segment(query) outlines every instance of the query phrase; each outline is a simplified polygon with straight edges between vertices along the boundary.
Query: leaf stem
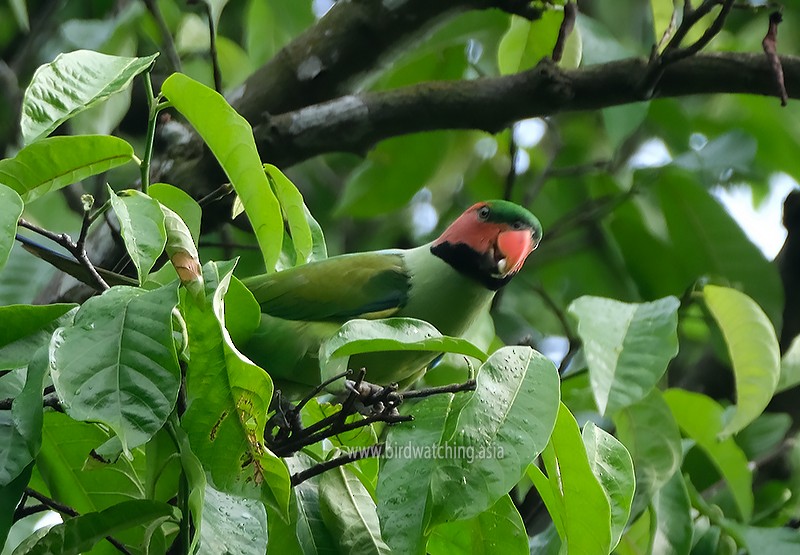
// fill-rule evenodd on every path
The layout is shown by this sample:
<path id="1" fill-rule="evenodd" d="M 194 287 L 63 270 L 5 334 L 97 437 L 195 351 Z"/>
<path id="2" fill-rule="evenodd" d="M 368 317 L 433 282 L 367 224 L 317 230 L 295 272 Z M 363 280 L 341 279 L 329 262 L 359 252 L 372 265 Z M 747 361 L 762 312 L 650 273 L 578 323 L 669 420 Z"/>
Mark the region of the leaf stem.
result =
<path id="1" fill-rule="evenodd" d="M 150 171 L 157 118 L 158 113 L 160 109 L 153 92 L 151 75 L 149 70 L 143 74 L 144 78 L 145 91 L 148 109 L 148 124 L 145 142 L 145 151 L 143 159 L 140 165 L 141 171 L 141 189 L 143 193 L 147 194 L 150 183 Z"/>

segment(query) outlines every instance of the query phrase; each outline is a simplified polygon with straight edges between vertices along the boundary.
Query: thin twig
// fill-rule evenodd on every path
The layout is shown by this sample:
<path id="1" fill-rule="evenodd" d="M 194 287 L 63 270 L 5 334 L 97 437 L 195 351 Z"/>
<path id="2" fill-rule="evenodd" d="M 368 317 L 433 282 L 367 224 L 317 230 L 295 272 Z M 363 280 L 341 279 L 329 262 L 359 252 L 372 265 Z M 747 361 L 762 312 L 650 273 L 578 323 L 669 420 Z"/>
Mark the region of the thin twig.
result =
<path id="1" fill-rule="evenodd" d="M 777 86 L 782 106 L 787 106 L 788 100 L 788 94 L 786 89 L 783 68 L 779 57 L 777 53 L 777 40 L 778 26 L 782 21 L 782 17 L 781 13 L 776 11 L 770 14 L 768 30 L 762 42 L 762 47 L 771 65 Z"/>
<path id="2" fill-rule="evenodd" d="M 509 152 L 510 164 L 509 169 L 506 175 L 504 194 L 503 198 L 506 200 L 511 200 L 513 190 L 518 174 L 516 168 L 516 163 L 519 152 L 515 137 L 515 130 L 517 126 L 517 123 L 511 125 L 509 129 L 510 133 L 509 142 Z"/>
<path id="3" fill-rule="evenodd" d="M 474 391 L 476 388 L 476 379 L 470 379 L 465 382 L 456 384 L 452 384 L 415 390 L 404 392 L 398 394 L 402 400 L 413 399 L 417 399 L 439 394 L 448 393 L 455 393 L 469 391 Z"/>
<path id="4" fill-rule="evenodd" d="M 162 46 L 172 67 L 172 71 L 181 72 L 181 64 L 179 55 L 171 34 L 163 15 L 156 0 L 144 0 L 145 5 L 152 15 L 159 29 L 163 42 Z"/>
<path id="5" fill-rule="evenodd" d="M 303 471 L 296 473 L 291 476 L 291 482 L 292 486 L 297 486 L 305 481 L 325 472 L 342 466 L 346 464 L 367 458 L 378 457 L 382 455 L 385 448 L 385 444 L 377 444 L 354 451 L 345 454 L 315 465 Z"/>
<path id="6" fill-rule="evenodd" d="M 234 191 L 233 186 L 229 183 L 225 183 L 198 200 L 198 204 L 202 207 L 204 207 L 223 198 Z"/>
<path id="7" fill-rule="evenodd" d="M 216 37 L 217 33 L 216 24 L 217 23 L 214 19 L 210 2 L 202 2 L 208 19 L 208 23 L 210 39 L 209 52 L 211 60 L 212 66 L 215 89 L 217 92 L 222 93 L 222 81 L 216 42 Z"/>
<path id="8" fill-rule="evenodd" d="M 553 51 L 551 56 L 553 61 L 557 62 L 561 61 L 564 51 L 566 42 L 574 27 L 578 11 L 577 5 L 573 1 L 568 1 L 564 6 L 564 15 Z"/>
<path id="9" fill-rule="evenodd" d="M 63 247 L 87 270 L 94 280 L 98 290 L 103 291 L 111 289 L 105 280 L 101 277 L 96 268 L 89 259 L 85 249 L 85 234 L 82 230 L 83 241 L 81 244 L 75 243 L 67 233 L 57 234 L 25 220 L 24 218 L 20 218 L 18 222 L 20 227 L 23 227 L 40 235 L 47 238 Z M 84 218 L 82 226 L 88 226 L 89 210 L 84 210 Z"/>

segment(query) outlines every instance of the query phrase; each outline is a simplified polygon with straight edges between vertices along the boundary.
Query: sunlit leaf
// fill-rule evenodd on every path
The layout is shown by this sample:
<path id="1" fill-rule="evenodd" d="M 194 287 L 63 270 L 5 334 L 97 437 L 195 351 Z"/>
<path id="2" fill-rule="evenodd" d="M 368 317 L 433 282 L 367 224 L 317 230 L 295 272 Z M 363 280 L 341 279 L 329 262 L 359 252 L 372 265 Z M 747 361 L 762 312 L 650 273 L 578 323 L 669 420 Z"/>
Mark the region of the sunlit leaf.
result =
<path id="1" fill-rule="evenodd" d="M 198 203 L 187 193 L 183 190 L 170 184 L 162 183 L 153 183 L 148 189 L 148 195 L 157 200 L 163 205 L 169 208 L 179 215 L 190 231 L 192 238 L 196 244 L 199 239 L 202 214 L 202 210 Z"/>
<path id="2" fill-rule="evenodd" d="M 306 215 L 308 212 L 301 194 L 290 180 L 276 166 L 265 163 L 264 167 L 275 195 L 279 201 L 285 218 L 288 224 L 296 255 L 298 265 L 310 261 L 314 245 L 312 234 Z"/>
<path id="3" fill-rule="evenodd" d="M 504 75 L 517 73 L 535 66 L 542 58 L 551 56 L 558 36 L 560 26 L 564 16 L 562 11 L 546 10 L 540 18 L 532 21 L 520 16 L 512 15 L 510 25 L 499 45 L 497 53 L 499 72 Z"/>
<path id="4" fill-rule="evenodd" d="M 203 138 L 219 162 L 241 199 L 258 241 L 268 273 L 274 270 L 280 254 L 283 235 L 283 221 L 279 203 L 272 193 L 257 150 L 250 124 L 235 111 L 219 93 L 182 74 L 175 73 L 162 84 L 162 91 L 181 114 L 185 116 Z"/>
<path id="5" fill-rule="evenodd" d="M 133 57 L 111 56 L 87 50 L 79 50 L 60 54 L 54 61 L 38 68 L 25 92 L 22 105 L 21 128 L 25 144 L 29 145 L 47 135 L 67 119 L 91 106 L 128 87 L 135 76 L 148 69 L 158 54 L 140 58 Z"/>
<path id="6" fill-rule="evenodd" d="M 780 375 L 780 358 L 778 341 L 772 324 L 758 305 L 748 296 L 734 289 L 710 285 L 706 285 L 703 290 L 706 305 L 716 321 L 725 339 L 735 375 L 737 403 L 733 417 L 726 424 L 721 432 L 725 436 L 738 432 L 750 423 L 766 408 L 777 386 Z"/>

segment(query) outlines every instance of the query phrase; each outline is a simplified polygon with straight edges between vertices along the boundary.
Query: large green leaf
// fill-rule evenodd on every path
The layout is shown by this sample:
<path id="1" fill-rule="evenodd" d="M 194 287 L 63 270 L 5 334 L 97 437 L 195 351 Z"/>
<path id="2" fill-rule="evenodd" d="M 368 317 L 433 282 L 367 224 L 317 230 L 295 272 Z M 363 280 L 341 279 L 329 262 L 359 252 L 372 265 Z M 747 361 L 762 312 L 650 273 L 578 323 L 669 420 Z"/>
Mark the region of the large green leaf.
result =
<path id="1" fill-rule="evenodd" d="M 414 417 L 414 424 L 389 427 L 385 443 L 385 456 L 379 475 L 377 490 L 377 509 L 385 541 L 395 552 L 412 554 L 424 552 L 426 520 L 430 511 L 428 493 L 433 474 L 439 462 L 434 456 L 422 456 L 426 448 L 430 453 L 442 442 L 445 423 L 453 401 L 453 394 L 433 396 L 405 404 L 403 409 L 410 407 L 409 413 Z M 419 455 L 413 451 L 415 447 L 422 450 Z"/>
<path id="2" fill-rule="evenodd" d="M 561 402 L 555 427 L 547 447 L 542 454 L 546 475 L 535 465 L 528 466 L 528 475 L 542 496 L 561 539 L 570 553 L 578 553 L 588 555 L 608 555 L 612 541 L 611 508 L 606 493 L 593 471 L 576 421 L 565 405 Z"/>
<path id="3" fill-rule="evenodd" d="M 59 54 L 54 61 L 38 68 L 24 94 L 20 125 L 25 145 L 30 144 L 49 134 L 59 125 L 74 115 L 127 88 L 136 75 L 148 69 L 158 54 L 140 58 L 133 57 L 111 56 L 87 50 Z"/>
<path id="4" fill-rule="evenodd" d="M 83 514 L 69 519 L 49 529 L 43 537 L 31 536 L 14 551 L 14 555 L 45 555 L 55 553 L 63 555 L 77 555 L 87 551 L 107 536 L 114 535 L 119 531 L 143 524 L 161 521 L 168 518 L 176 522 L 180 521 L 180 510 L 163 502 L 148 500 L 132 500 L 111 506 L 101 511 Z"/>
<path id="5" fill-rule="evenodd" d="M 47 193 L 124 164 L 133 159 L 133 147 L 122 139 L 110 136 L 82 135 L 80 136 L 60 136 L 48 138 L 23 148 L 12 158 L 0 160 L 0 182 L 15 190 L 25 202 L 29 202 Z"/>
<path id="6" fill-rule="evenodd" d="M 9 532 L 14 523 L 14 514 L 18 504 L 30 480 L 34 464 L 30 464 L 24 469 L 22 473 L 9 484 L 4 486 L 0 486 L 0 546 L 5 545 L 4 552 L 11 547 L 7 543 Z M 10 541 L 8 543 L 12 545 Z"/>
<path id="7" fill-rule="evenodd" d="M 444 336 L 432 325 L 424 321 L 411 318 L 388 318 L 377 320 L 356 319 L 348 321 L 320 347 L 320 364 L 324 380 L 345 370 L 350 356 L 357 354 L 387 351 L 423 351 L 435 353 L 448 352 L 463 354 L 485 362 L 486 354 L 466 340 L 454 337 Z M 382 383 L 380 379 L 375 382 Z"/>
<path id="8" fill-rule="evenodd" d="M 53 333 L 59 327 L 71 325 L 78 308 L 73 308 L 61 316 L 45 324 L 38 330 L 6 345 L 0 349 L 0 370 L 11 370 L 26 367 L 31 359 L 31 354 L 36 352 L 41 347 L 49 344 Z M 51 307 L 60 305 L 41 305 Z M 17 309 L 20 305 L 11 305 Z M 45 309 L 41 314 L 51 309 Z M 23 306 L 35 306 L 33 305 L 21 305 Z"/>
<path id="9" fill-rule="evenodd" d="M 800 549 L 800 536 L 796 530 L 788 528 L 770 528 L 740 525 L 736 527 L 740 533 L 744 538 L 748 552 L 752 554 L 768 553 L 771 555 L 796 555 Z"/>
<path id="10" fill-rule="evenodd" d="M 781 369 L 779 345 L 773 326 L 764 312 L 750 297 L 734 289 L 710 285 L 706 285 L 703 290 L 706 305 L 716 321 L 725 339 L 735 375 L 737 399 L 736 410 L 721 432 L 725 436 L 740 431 L 761 414 L 768 404 L 774 393 L 778 384 Z"/>
<path id="11" fill-rule="evenodd" d="M 153 183 L 148 189 L 148 195 L 173 211 L 178 214 L 188 228 L 192 238 L 196 244 L 199 239 L 202 215 L 202 210 L 198 203 L 187 193 L 181 189 L 172 185 L 164 183 Z"/>
<path id="12" fill-rule="evenodd" d="M 180 382 L 180 371 L 172 337 L 172 310 L 178 302 L 177 287 L 172 285 L 150 291 L 124 286 L 114 287 L 100 296 L 89 299 L 76 314 L 73 326 L 56 329 L 51 345 L 52 375 L 54 384 L 67 413 L 77 420 L 103 422 L 119 436 L 124 452 L 144 443 L 164 424 L 176 401 Z"/>
<path id="13" fill-rule="evenodd" d="M 669 408 L 659 390 L 654 389 L 644 399 L 617 412 L 614 417 L 617 436 L 629 451 L 634 462 L 636 490 L 633 512 L 637 514 L 651 502 L 653 496 L 675 473 L 681 467 L 682 453 L 680 432 Z"/>
<path id="14" fill-rule="evenodd" d="M 213 486 L 223 492 L 245 497 L 260 499 L 266 503 L 276 503 L 284 515 L 288 512 L 290 493 L 290 477 L 285 463 L 269 451 L 263 442 L 267 411 L 272 399 L 273 387 L 268 374 L 243 356 L 234 346 L 224 325 L 224 297 L 228 289 L 234 264 L 230 263 L 219 265 L 210 262 L 204 269 L 204 280 L 211 297 L 210 302 L 198 303 L 187 299 L 183 306 L 189 337 L 190 359 L 186 373 L 187 409 L 181 422 L 190 439 L 192 449 L 202 463 L 211 478 Z"/>
<path id="15" fill-rule="evenodd" d="M 531 462 L 545 447 L 555 424 L 559 401 L 559 381 L 557 372 L 552 362 L 541 354 L 527 347 L 504 347 L 493 354 L 480 369 L 477 378 L 477 388 L 458 415 L 454 431 L 441 446 L 444 456 L 437 466 L 432 477 L 431 494 L 433 504 L 431 522 L 435 524 L 474 517 L 492 506 L 518 482 Z"/>
<path id="16" fill-rule="evenodd" d="M 723 427 L 724 409 L 714 401 L 702 394 L 676 389 L 671 389 L 665 392 L 664 397 L 680 427 L 688 437 L 694 440 L 701 449 L 705 452 L 727 482 L 743 520 L 749 520 L 753 510 L 752 475 L 748 467 L 747 458 L 731 437 L 720 439 L 720 433 Z"/>
<path id="17" fill-rule="evenodd" d="M 516 73 L 534 67 L 542 58 L 551 56 L 556 42 L 563 17 L 563 12 L 549 10 L 544 12 L 540 18 L 532 21 L 520 16 L 512 16 L 509 29 L 502 38 L 497 51 L 498 65 L 501 74 L 506 75 Z"/>
<path id="18" fill-rule="evenodd" d="M 469 520 L 443 524 L 434 528 L 427 545 L 427 553 L 431 555 L 441 555 L 483 553 L 502 553 L 506 555 L 529 555 L 528 539 L 522 519 L 511 498 L 505 494 L 493 506 Z"/>
<path id="19" fill-rule="evenodd" d="M 228 495 L 206 485 L 201 533 L 201 553 L 263 553 L 267 542 L 267 516 L 263 505 L 257 501 Z"/>
<path id="20" fill-rule="evenodd" d="M 741 228 L 725 209 L 703 188 L 696 182 L 696 178 L 691 174 L 670 168 L 664 168 L 658 172 L 658 181 L 655 187 L 666 223 L 673 248 L 679 255 L 665 262 L 675 265 L 686 288 L 704 275 L 720 277 L 741 286 L 742 290 L 760 305 L 775 327 L 779 329 L 783 304 L 783 291 L 777 269 L 748 238 Z"/>
<path id="21" fill-rule="evenodd" d="M 381 530 L 375 504 L 368 491 L 356 476 L 343 467 L 338 467 L 324 473 L 320 481 L 320 507 L 323 520 L 335 539 L 340 553 L 353 555 L 388 554 L 393 552 L 381 537 Z"/>
<path id="22" fill-rule="evenodd" d="M 281 534 L 285 537 L 277 538 L 271 527 L 269 553 L 277 554 L 300 551 L 304 555 L 335 555 L 339 553 L 335 540 L 326 526 L 322 515 L 320 503 L 320 486 L 321 476 L 316 476 L 294 487 L 296 515 L 293 514 L 290 522 L 294 525 L 290 534 Z M 302 452 L 295 455 L 287 461 L 293 473 L 303 471 L 320 462 Z M 291 550 L 286 544 L 288 540 L 296 544 Z M 272 526 L 280 518 L 271 518 L 270 525 Z M 290 535 L 292 538 L 284 538 Z"/>
<path id="23" fill-rule="evenodd" d="M 62 316 L 77 305 L 73 304 L 60 303 L 47 305 L 12 305 L 0 306 L 0 321 L 14 323 L 14 325 L 0 327 L 0 347 L 3 347 L 38 331 L 57 318 Z"/>
<path id="24" fill-rule="evenodd" d="M 175 73 L 162 84 L 162 91 L 178 111 L 185 116 L 206 142 L 227 175 L 242 202 L 259 244 L 267 271 L 273 272 L 280 255 L 283 235 L 283 220 L 280 206 L 271 189 L 256 148 L 250 124 L 233 109 L 220 94 L 184 75 Z"/>
<path id="25" fill-rule="evenodd" d="M 611 414 L 645 397 L 663 375 L 668 363 L 678 353 L 677 326 L 677 310 L 680 302 L 673 296 L 649 303 L 631 304 L 603 298 L 585 296 L 573 301 L 568 310 L 578 319 L 578 334 L 581 338 L 596 401 L 601 414 Z"/>
<path id="26" fill-rule="evenodd" d="M 633 462 L 629 453 L 621 442 L 589 421 L 583 429 L 582 436 L 590 466 L 607 496 L 611 512 L 611 544 L 612 548 L 616 546 L 628 522 L 635 488 L 634 471 Z"/>
<path id="27" fill-rule="evenodd" d="M 127 190 L 116 193 L 109 188 L 110 202 L 119 222 L 121 234 L 125 243 L 126 249 L 137 270 L 139 284 L 143 283 L 156 261 L 163 251 L 167 240 L 167 233 L 165 227 L 165 217 L 158 201 L 136 190 Z"/>
<path id="28" fill-rule="evenodd" d="M 35 352 L 27 370 L 25 385 L 22 390 L 14 399 L 11 412 L 0 412 L 0 442 L 4 447 L 0 454 L 0 487 L 8 485 L 20 475 L 36 456 L 41 446 L 42 414 L 42 392 L 49 365 L 47 349 L 43 346 Z"/>
<path id="29" fill-rule="evenodd" d="M 0 184 L 0 271 L 5 265 L 14 244 L 18 220 L 22 213 L 24 206 L 23 202 L 17 192 Z"/>

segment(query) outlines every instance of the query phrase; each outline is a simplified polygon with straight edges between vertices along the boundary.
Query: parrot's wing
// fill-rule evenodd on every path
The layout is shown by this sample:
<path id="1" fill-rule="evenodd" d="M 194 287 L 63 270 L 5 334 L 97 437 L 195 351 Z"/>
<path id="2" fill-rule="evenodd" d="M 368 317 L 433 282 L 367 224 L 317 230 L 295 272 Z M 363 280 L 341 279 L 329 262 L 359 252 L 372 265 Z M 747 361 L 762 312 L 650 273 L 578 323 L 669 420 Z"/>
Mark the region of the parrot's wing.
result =
<path id="1" fill-rule="evenodd" d="M 311 263 L 275 273 L 247 278 L 242 281 L 252 292 L 261 306 L 262 313 L 289 320 L 324 321 L 344 321 L 356 317 L 375 318 L 391 316 L 406 304 L 410 287 L 410 275 L 406 267 L 402 251 L 394 250 L 343 255 Z"/>

